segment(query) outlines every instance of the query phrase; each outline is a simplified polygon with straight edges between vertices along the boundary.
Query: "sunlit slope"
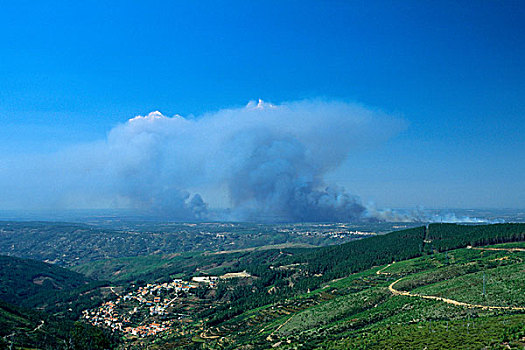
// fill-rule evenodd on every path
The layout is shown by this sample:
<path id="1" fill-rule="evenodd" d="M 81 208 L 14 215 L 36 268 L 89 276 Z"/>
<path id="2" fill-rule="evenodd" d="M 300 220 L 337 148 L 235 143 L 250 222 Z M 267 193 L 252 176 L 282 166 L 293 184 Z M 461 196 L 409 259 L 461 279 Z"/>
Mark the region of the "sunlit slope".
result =
<path id="1" fill-rule="evenodd" d="M 458 249 L 445 253 L 439 253 L 373 268 L 327 284 L 320 289 L 261 308 L 244 313 L 216 328 L 211 328 L 205 335 L 214 335 L 230 339 L 233 344 L 250 344 L 258 348 L 269 348 L 277 344 L 282 348 L 305 348 L 341 349 L 354 348 L 381 349 L 395 348 L 428 349 L 476 349 L 505 346 L 521 349 L 524 345 L 525 327 L 525 288 L 523 277 L 525 252 L 512 250 Z M 417 294 L 441 297 L 466 303 L 473 306 L 456 305 L 437 300 L 430 300 L 415 296 L 395 295 L 388 288 L 391 284 L 400 279 L 395 286 L 396 290 Z M 507 306 L 517 308 L 503 310 L 484 308 L 479 306 Z M 525 248 L 525 243 L 514 244 L 508 246 Z M 485 294 L 483 294 L 483 274 L 485 274 Z"/>
<path id="2" fill-rule="evenodd" d="M 220 275 L 227 272 L 247 271 L 252 277 L 245 280 L 221 282 L 218 287 L 191 297 L 191 303 L 201 305 L 180 333 L 174 332 L 154 340 L 158 348 L 191 347 L 203 341 L 208 347 L 225 349 L 278 347 L 285 348 L 389 348 L 388 343 L 394 348 L 463 348 L 474 349 L 507 345 L 521 348 L 520 322 L 525 324 L 523 270 L 525 225 L 515 224 L 469 226 L 436 224 L 409 229 L 338 245 L 319 248 L 286 248 L 226 253 L 196 253 L 116 259 L 79 266 L 78 270 L 93 276 L 104 276 L 125 287 L 137 281 L 143 283 L 199 275 Z M 452 332 L 446 343 L 440 342 L 443 332 Z M 508 243 L 482 247 L 486 241 Z M 449 243 L 462 248 L 443 251 Z M 145 344 L 153 339 L 144 339 Z"/>

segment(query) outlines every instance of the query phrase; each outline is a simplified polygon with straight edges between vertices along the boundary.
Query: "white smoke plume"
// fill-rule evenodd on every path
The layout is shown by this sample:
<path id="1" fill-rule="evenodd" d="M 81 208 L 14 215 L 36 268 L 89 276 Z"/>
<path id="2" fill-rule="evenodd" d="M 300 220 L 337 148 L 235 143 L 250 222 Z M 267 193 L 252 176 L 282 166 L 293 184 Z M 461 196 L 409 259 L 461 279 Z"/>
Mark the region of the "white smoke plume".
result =
<path id="1" fill-rule="evenodd" d="M 133 118 L 111 130 L 105 140 L 76 146 L 51 155 L 5 161 L 0 169 L 0 189 L 4 195 L 0 200 L 0 207 L 35 208 L 133 208 L 169 219 L 180 220 L 195 220 L 208 218 L 238 220 L 331 221 L 351 221 L 370 216 L 370 212 L 357 197 L 334 184 L 325 183 L 325 174 L 341 166 L 350 153 L 382 143 L 405 127 L 405 121 L 359 105 L 341 102 L 317 101 L 292 102 L 275 105 L 262 102 L 250 102 L 246 107 L 226 109 L 196 117 L 165 116 L 158 112 Z M 211 193 L 223 195 L 221 206 L 229 210 L 220 213 L 210 210 L 205 198 Z"/>
<path id="2" fill-rule="evenodd" d="M 373 205 L 367 205 L 366 211 L 363 216 L 363 217 L 375 220 L 389 222 L 409 222 L 432 223 L 448 223 L 471 224 L 487 224 L 504 223 L 505 221 L 501 219 L 494 219 L 474 217 L 463 215 L 458 215 L 455 213 L 449 211 L 424 209 L 422 208 L 407 210 L 378 209 Z"/>

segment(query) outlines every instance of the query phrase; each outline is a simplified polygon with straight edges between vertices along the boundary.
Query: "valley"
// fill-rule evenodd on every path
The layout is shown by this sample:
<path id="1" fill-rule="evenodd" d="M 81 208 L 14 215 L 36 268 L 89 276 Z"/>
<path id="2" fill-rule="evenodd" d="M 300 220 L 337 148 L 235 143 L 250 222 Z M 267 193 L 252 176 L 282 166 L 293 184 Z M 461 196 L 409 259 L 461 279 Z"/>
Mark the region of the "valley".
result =
<path id="1" fill-rule="evenodd" d="M 42 273 L 42 269 L 61 269 L 52 265 L 35 262 L 35 271 L 20 285 L 36 295 L 29 300 L 39 300 L 48 287 L 68 289 L 68 295 L 87 296 L 74 303 L 64 304 L 61 292 L 52 306 L 48 301 L 22 305 L 26 308 L 60 311 L 58 320 L 35 318 L 13 341 L 46 349 L 34 342 L 45 333 L 57 340 L 53 344 L 86 343 L 88 335 L 114 349 L 271 349 L 380 349 L 400 347 L 438 349 L 445 347 L 460 349 L 504 348 L 521 349 L 525 344 L 525 279 L 525 224 L 467 225 L 431 224 L 361 239 L 338 245 L 315 248 L 290 245 L 260 249 L 235 250 L 217 253 L 203 252 L 188 252 L 95 260 L 73 266 L 66 280 L 84 278 L 84 284 L 63 288 L 57 283 L 65 272 Z M 64 333 L 50 335 L 49 322 L 63 322 Z M 2 336 L 5 345 L 13 343 L 10 331 Z M 7 293 L 5 297 L 12 303 L 19 301 L 15 295 Z M 17 264 L 29 264 L 21 258 Z M 81 336 L 74 329 L 83 329 Z"/>

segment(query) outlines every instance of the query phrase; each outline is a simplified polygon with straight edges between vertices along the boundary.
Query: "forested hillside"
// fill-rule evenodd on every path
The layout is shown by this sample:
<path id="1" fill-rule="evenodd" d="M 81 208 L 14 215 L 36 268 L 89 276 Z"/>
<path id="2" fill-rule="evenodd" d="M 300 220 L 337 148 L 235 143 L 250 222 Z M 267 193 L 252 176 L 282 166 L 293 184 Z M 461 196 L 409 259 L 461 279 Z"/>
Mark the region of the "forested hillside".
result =
<path id="1" fill-rule="evenodd" d="M 467 246 L 468 245 L 475 246 L 516 241 L 521 241 L 525 240 L 525 223 L 513 223 L 486 225 L 462 225 L 446 223 L 440 224 L 430 224 L 428 228 L 428 234 L 427 238 L 431 241 L 430 247 L 443 251 Z"/>
<path id="2" fill-rule="evenodd" d="M 299 258 L 308 264 L 308 271 L 313 274 L 324 274 L 330 279 L 339 277 L 377 265 L 391 262 L 395 260 L 404 260 L 421 255 L 423 246 L 423 240 L 425 236 L 425 227 L 419 227 L 411 229 L 398 231 L 384 235 L 372 237 L 349 243 L 335 246 L 326 247 L 306 252 Z"/>
<path id="3" fill-rule="evenodd" d="M 475 226 L 435 224 L 402 230 L 337 245 L 317 248 L 298 248 L 283 246 L 277 249 L 250 250 L 227 252 L 196 252 L 108 259 L 103 259 L 74 267 L 91 277 L 42 262 L 0 255 L 0 299 L 18 306 L 4 304 L 0 322 L 9 325 L 6 329 L 22 329 L 15 344 L 37 346 L 46 327 L 62 329 L 58 335 L 48 331 L 49 339 L 82 344 L 78 348 L 89 346 L 96 340 L 101 348 L 115 346 L 118 342 L 108 329 L 73 323 L 83 310 L 95 307 L 104 301 L 135 290 L 149 283 L 163 284 L 176 278 L 188 281 L 195 276 L 224 276 L 229 273 L 244 271 L 245 278 L 220 278 L 216 286 L 200 285 L 190 292 L 178 295 L 173 306 L 176 314 L 161 316 L 173 320 L 172 331 L 159 338 L 131 339 L 132 349 L 140 349 L 151 345 L 153 340 L 161 347 L 201 348 L 200 343 L 219 349 L 236 349 L 242 344 L 256 349 L 277 346 L 292 348 L 294 343 L 303 348 L 340 348 L 339 341 L 351 348 L 380 348 L 390 341 L 393 333 L 400 339 L 419 339 L 412 345 L 429 344 L 424 339 L 436 339 L 432 333 L 423 335 L 417 327 L 422 322 L 438 322 L 442 334 L 445 321 L 459 334 L 464 331 L 461 321 L 474 315 L 481 318 L 479 324 L 497 334 L 498 345 L 507 339 L 500 335 L 508 328 L 501 320 L 513 325 L 521 321 L 519 308 L 523 305 L 523 243 L 506 244 L 500 249 L 451 249 L 508 241 L 524 241 L 523 224 L 479 225 Z M 473 313 L 463 308 L 409 297 L 406 293 L 435 295 L 465 302 L 516 308 L 507 310 Z M 476 333 L 476 342 L 487 345 L 484 333 Z M 461 335 L 452 341 L 456 347 L 467 341 Z M 9 333 L 2 336 L 5 344 L 13 344 Z M 507 338 L 519 345 L 519 339 L 513 334 Z M 479 297 L 485 281 L 487 293 Z M 392 332 L 380 331 L 385 323 Z M 368 330 L 373 330 L 377 336 L 368 336 Z M 141 316 L 148 318 L 151 312 L 147 311 Z M 19 306 L 34 309 L 27 312 Z M 223 344 L 213 339 L 225 339 Z M 398 294 L 389 289 L 398 288 Z"/>
<path id="4" fill-rule="evenodd" d="M 114 258 L 132 257 L 156 254 L 171 254 L 175 253 L 232 250 L 246 249 L 271 245 L 288 245 L 319 246 L 342 243 L 365 237 L 370 230 L 381 232 L 389 232 L 394 224 L 384 224 L 374 223 L 362 225 L 342 224 L 322 224 L 274 225 L 243 223 L 172 223 L 160 224 L 150 223 L 122 225 L 115 229 L 70 223 L 32 222 L 0 222 L 0 254 L 45 261 L 66 267 L 76 266 L 90 262 Z M 366 232 L 355 233 L 355 229 L 366 227 Z"/>
<path id="5" fill-rule="evenodd" d="M 75 322 L 51 315 L 40 311 L 22 308 L 0 301 L 0 350 L 17 349 L 70 350 L 95 350 L 114 349 L 120 341 L 119 337 L 104 329 L 97 328 L 80 322 Z"/>
<path id="6" fill-rule="evenodd" d="M 221 281 L 216 289 L 202 289 L 180 301 L 180 306 L 191 305 L 195 311 L 191 316 L 192 321 L 177 323 L 161 338 L 134 339 L 129 343 L 132 349 L 138 349 L 155 344 L 160 349 L 273 349 L 414 349 L 523 349 L 525 342 L 524 255 L 525 247 L 523 242 L 473 249 L 460 249 L 443 252 L 422 253 L 419 257 L 393 262 L 352 273 L 340 278 L 319 283 L 317 288 L 303 290 L 299 283 L 302 279 L 322 281 L 322 277 L 308 274 L 306 264 L 280 265 L 276 255 L 268 270 L 279 271 L 237 281 Z"/>
<path id="7" fill-rule="evenodd" d="M 0 349 L 6 349 L 11 342 L 22 344 L 32 345 L 41 348 L 59 348 L 62 344 L 59 344 L 67 338 L 69 327 L 67 323 L 62 323 L 51 317 L 45 313 L 27 309 L 23 309 L 7 303 L 0 301 Z"/>
<path id="8" fill-rule="evenodd" d="M 53 265 L 28 259 L 24 259 L 0 255 L 0 300 L 27 308 L 36 308 L 54 313 L 60 313 L 70 319 L 75 319 L 86 305 L 93 305 L 99 303 L 102 299 L 100 288 L 107 283 L 90 279 L 81 274 Z"/>

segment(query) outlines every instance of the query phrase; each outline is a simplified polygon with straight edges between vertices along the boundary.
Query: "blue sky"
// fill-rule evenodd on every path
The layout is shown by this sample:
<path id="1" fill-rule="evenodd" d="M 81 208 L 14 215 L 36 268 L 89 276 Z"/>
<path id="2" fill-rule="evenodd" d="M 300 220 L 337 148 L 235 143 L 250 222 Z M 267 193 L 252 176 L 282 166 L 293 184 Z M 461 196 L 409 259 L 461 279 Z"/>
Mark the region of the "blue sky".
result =
<path id="1" fill-rule="evenodd" d="M 59 2 L 12 1 L 2 2 L 0 16 L 0 148 L 2 157 L 23 158 L 29 154 L 50 153 L 78 144 L 103 139 L 112 128 L 132 117 L 159 110 L 165 115 L 196 115 L 244 105 L 251 100 L 262 99 L 275 104 L 306 99 L 317 99 L 355 102 L 406 120 L 406 129 L 388 141 L 368 149 L 350 153 L 344 165 L 327 176 L 331 181 L 341 184 L 364 200 L 390 207 L 525 207 L 525 34 L 525 4 L 521 1 L 374 1 L 223 1 L 151 1 L 145 2 L 115 1 Z"/>

